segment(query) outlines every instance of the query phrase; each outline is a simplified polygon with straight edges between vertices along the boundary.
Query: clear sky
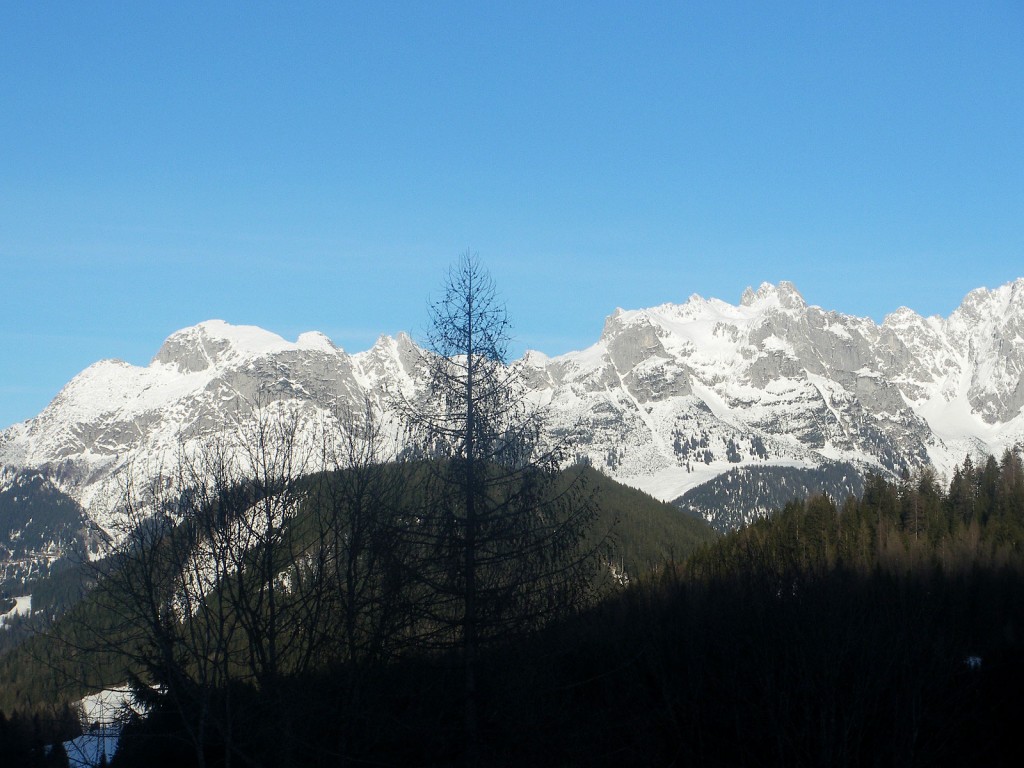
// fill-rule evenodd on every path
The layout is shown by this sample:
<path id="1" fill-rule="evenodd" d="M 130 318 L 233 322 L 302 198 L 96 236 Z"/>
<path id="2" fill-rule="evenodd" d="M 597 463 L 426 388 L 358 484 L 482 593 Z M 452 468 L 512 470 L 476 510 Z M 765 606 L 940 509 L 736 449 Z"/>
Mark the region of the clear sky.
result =
<path id="1" fill-rule="evenodd" d="M 999 285 L 1024 274 L 1024 4 L 1007 2 L 483 2 L 9 2 L 0 3 L 0 427 L 36 415 L 72 376 L 102 357 L 146 364 L 169 333 L 209 318 L 259 325 L 293 340 L 302 330 L 321 330 L 350 352 L 368 348 L 379 334 L 423 330 L 428 299 L 459 252 L 476 250 L 501 289 L 515 324 L 516 346 L 555 354 L 592 344 L 611 310 L 685 301 L 693 292 L 736 303 L 745 286 L 791 279 L 810 303 L 879 320 L 902 304 L 925 314 L 949 314 L 972 287 Z"/>

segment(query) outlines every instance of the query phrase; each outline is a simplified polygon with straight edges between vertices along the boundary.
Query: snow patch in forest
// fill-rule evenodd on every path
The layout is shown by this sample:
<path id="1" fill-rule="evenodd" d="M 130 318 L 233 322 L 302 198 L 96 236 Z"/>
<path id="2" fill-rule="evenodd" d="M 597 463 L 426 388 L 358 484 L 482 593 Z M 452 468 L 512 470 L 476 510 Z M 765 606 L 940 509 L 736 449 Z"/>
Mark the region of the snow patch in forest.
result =
<path id="1" fill-rule="evenodd" d="M 31 615 L 32 607 L 32 595 L 15 596 L 15 606 L 5 613 L 0 615 L 0 628 L 6 628 L 9 621 L 17 616 L 27 616 Z"/>
<path id="2" fill-rule="evenodd" d="M 136 700 L 129 687 L 125 685 L 100 691 L 85 697 L 78 704 L 81 725 L 83 732 L 81 736 L 63 743 L 70 768 L 94 768 L 102 763 L 104 758 L 109 762 L 116 753 L 119 743 L 121 729 L 126 721 L 133 715 L 143 714 L 145 710 Z"/>

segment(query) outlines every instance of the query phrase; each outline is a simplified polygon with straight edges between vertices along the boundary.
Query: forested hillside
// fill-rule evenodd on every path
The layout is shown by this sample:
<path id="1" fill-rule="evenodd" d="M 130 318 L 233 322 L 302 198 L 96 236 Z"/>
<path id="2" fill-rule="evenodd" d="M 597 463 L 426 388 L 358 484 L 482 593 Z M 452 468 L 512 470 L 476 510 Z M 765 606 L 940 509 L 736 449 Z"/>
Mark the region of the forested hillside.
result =
<path id="1" fill-rule="evenodd" d="M 648 576 L 615 588 L 585 612 L 487 647 L 480 659 L 480 764 L 653 765 L 676 763 L 706 765 L 1017 765 L 1024 679 L 1024 473 L 1019 452 L 1007 452 L 999 459 L 960 464 L 948 489 L 926 471 L 896 482 L 870 477 L 864 495 L 838 504 L 823 496 L 792 501 L 776 514 L 688 553 L 661 547 L 666 560 Z M 280 678 L 274 699 L 242 681 L 208 691 L 207 706 L 232 705 L 230 750 L 220 729 L 209 731 L 204 764 L 225 765 L 229 752 L 261 765 L 273 753 L 277 764 L 333 765 L 341 758 L 393 765 L 438 765 L 462 760 L 460 665 L 452 652 L 419 650 L 368 666 L 338 659 Z M 182 711 L 164 697 L 152 697 L 153 716 L 128 728 L 114 765 L 154 765 L 158 754 L 175 765 L 197 764 Z M 613 485 L 600 491 L 608 507 L 601 518 L 620 517 L 619 528 L 647 541 L 675 525 L 650 515 L 653 503 Z M 289 728 L 286 752 L 276 733 Z M 587 481 L 596 486 L 607 481 L 595 474 Z"/>
<path id="2" fill-rule="evenodd" d="M 969 457 L 955 469 L 949 488 L 942 488 L 933 471 L 925 468 L 897 482 L 870 475 L 861 498 L 849 497 L 840 504 L 825 496 L 793 501 L 769 519 L 759 520 L 692 557 L 687 566 L 691 575 L 711 579 L 739 573 L 773 576 L 849 571 L 865 574 L 879 570 L 890 572 L 934 570 L 947 574 L 984 567 L 1016 569 L 1024 563 L 1024 470 L 1019 452 L 1007 450 L 999 461 L 993 456 L 978 466 Z"/>
<path id="3" fill-rule="evenodd" d="M 20 623 L 16 633 L 9 632 L 0 639 L 12 641 L 0 647 L 0 711 L 48 712 L 51 706 L 76 699 L 96 686 L 123 684 L 129 671 L 140 673 L 141 669 L 131 663 L 132 650 L 126 646 L 122 657 L 113 651 L 132 634 L 124 625 L 122 612 L 105 611 L 95 595 L 88 597 L 88 590 L 112 565 L 107 561 L 65 569 L 33 584 L 35 603 L 59 614 L 64 610 L 73 610 L 48 629 L 43 615 Z M 590 532 L 591 546 L 603 545 L 609 568 L 613 568 L 619 582 L 634 582 L 656 567 L 674 560 L 680 563 L 699 546 L 717 537 L 704 522 L 681 514 L 677 508 L 620 484 L 590 468 L 575 468 L 564 473 L 563 488 L 579 481 L 594 500 L 597 516 Z M 315 531 L 308 513 L 292 522 L 306 537 Z M 43 631 L 15 650 L 13 642 L 41 629 Z M 353 483 L 355 479 L 338 476 L 338 484 Z M 102 647 L 96 642 L 96 634 L 107 638 Z M 400 473 L 399 467 L 389 467 L 384 473 Z M 601 578 L 608 582 L 610 571 L 605 570 Z"/>
<path id="4" fill-rule="evenodd" d="M 480 660 L 482 765 L 813 765 L 1016 765 L 1022 749 L 1019 727 L 1024 709 L 1019 693 L 1024 682 L 1024 538 L 1024 477 L 1019 454 L 1009 452 L 999 459 L 961 464 L 949 489 L 925 471 L 898 483 L 871 477 L 863 497 L 836 504 L 825 496 L 791 502 L 778 514 L 709 544 L 677 565 L 664 564 L 653 576 L 611 594 L 587 612 L 487 652 Z M 301 717 L 289 716 L 289 727 L 297 729 L 295 763 L 328 766 L 342 757 L 388 765 L 436 765 L 460 762 L 462 751 L 458 673 L 448 656 L 414 656 L 375 672 L 375 682 L 352 701 L 352 669 L 335 667 L 288 682 Z M 179 723 L 172 712 L 136 727 L 115 765 L 146 765 L 156 750 L 166 750 Z M 235 733 L 252 754 L 264 754 L 277 716 L 266 710 L 267 728 L 247 725 Z M 260 712 L 260 696 L 249 690 L 238 701 L 249 713 Z"/>

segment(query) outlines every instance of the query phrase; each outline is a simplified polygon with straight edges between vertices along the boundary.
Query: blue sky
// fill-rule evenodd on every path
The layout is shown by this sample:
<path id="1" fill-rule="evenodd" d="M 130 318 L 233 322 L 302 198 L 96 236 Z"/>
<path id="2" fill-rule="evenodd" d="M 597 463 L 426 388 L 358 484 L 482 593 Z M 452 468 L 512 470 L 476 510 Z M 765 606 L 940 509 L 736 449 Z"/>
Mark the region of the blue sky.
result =
<path id="1" fill-rule="evenodd" d="M 423 332 L 428 294 L 437 292 L 448 265 L 466 248 L 478 252 L 507 300 L 519 351 L 528 346 L 553 354 L 590 345 L 614 307 L 638 308 L 699 294 L 736 302 L 745 286 L 791 279 L 811 304 L 878 319 L 903 304 L 925 314 L 949 314 L 967 291 L 1024 276 L 1024 7 L 1019 2 L 539 3 L 260 3 L 26 2 L 0 4 L 0 427 L 36 415 L 72 376 L 101 357 L 145 364 L 170 332 L 209 318 L 259 325 L 293 339 L 303 330 L 320 329 L 349 351 L 365 350 L 380 333 Z"/>

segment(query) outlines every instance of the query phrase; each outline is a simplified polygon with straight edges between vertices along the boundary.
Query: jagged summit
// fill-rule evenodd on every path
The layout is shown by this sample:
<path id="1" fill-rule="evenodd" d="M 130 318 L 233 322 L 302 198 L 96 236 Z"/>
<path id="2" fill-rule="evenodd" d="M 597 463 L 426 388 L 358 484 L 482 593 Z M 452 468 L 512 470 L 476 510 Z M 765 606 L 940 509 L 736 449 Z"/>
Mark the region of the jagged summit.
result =
<path id="1" fill-rule="evenodd" d="M 747 287 L 741 297 L 740 305 L 744 307 L 755 307 L 759 305 L 775 305 L 786 309 L 801 310 L 807 306 L 803 297 L 793 284 L 788 281 L 781 281 L 776 285 L 764 281 L 755 292 L 751 287 Z"/>
<path id="2" fill-rule="evenodd" d="M 710 515 L 729 498 L 779 498 L 799 471 L 826 472 L 834 493 L 850 492 L 866 471 L 895 473 L 929 464 L 946 473 L 968 453 L 995 453 L 1024 439 L 1024 278 L 997 288 L 972 291 L 948 318 L 924 318 L 905 306 L 889 314 L 881 324 L 808 305 L 791 282 L 746 289 L 737 305 L 693 295 L 684 303 L 612 312 L 596 342 L 586 349 L 550 357 L 531 351 L 521 366 L 538 402 L 549 403 L 552 434 L 574 434 L 573 451 L 605 472 L 667 500 L 682 498 L 699 513 Z M 307 331 L 292 342 L 264 329 L 211 320 L 170 335 L 147 368 L 103 360 L 77 375 L 38 417 L 0 432 L 0 464 L 41 471 L 74 496 L 102 526 L 125 472 L 156 466 L 182 440 L 206 440 L 233 428 L 261 397 L 293 403 L 317 418 L 362 409 L 367 401 L 386 413 L 398 392 L 411 397 L 423 383 L 423 353 L 406 333 L 379 337 L 370 349 L 349 355 L 320 333 Z M 778 485 L 776 494 L 730 493 L 747 482 Z M 718 489 L 703 502 L 691 500 L 712 479 Z M 764 509 L 743 509 L 741 517 Z"/>
<path id="3" fill-rule="evenodd" d="M 173 366 L 184 372 L 197 372 L 247 359 L 288 351 L 319 351 L 327 353 L 341 352 L 324 334 L 314 331 L 301 334 L 295 342 L 290 342 L 274 333 L 252 325 L 233 325 L 215 318 L 175 332 L 167 338 L 151 363 Z"/>
<path id="4" fill-rule="evenodd" d="M 694 292 L 683 304 L 667 303 L 650 308 L 630 310 L 618 308 L 606 318 L 602 338 L 630 325 L 645 322 L 669 327 L 675 323 L 699 320 L 714 322 L 741 322 L 755 320 L 772 311 L 783 311 L 796 316 L 809 308 L 801 294 L 791 282 L 781 281 L 776 285 L 764 281 L 757 290 L 747 286 L 737 306 L 716 298 L 706 298 Z"/>
<path id="5" fill-rule="evenodd" d="M 883 325 L 894 326 L 904 326 L 910 324 L 917 324 L 925 319 L 913 310 L 905 306 L 901 306 L 883 318 Z"/>
<path id="6" fill-rule="evenodd" d="M 1024 277 L 994 289 L 980 288 L 970 291 L 954 312 L 952 316 L 963 315 L 969 317 L 989 316 L 1002 317 L 1020 316 L 1024 308 Z"/>

